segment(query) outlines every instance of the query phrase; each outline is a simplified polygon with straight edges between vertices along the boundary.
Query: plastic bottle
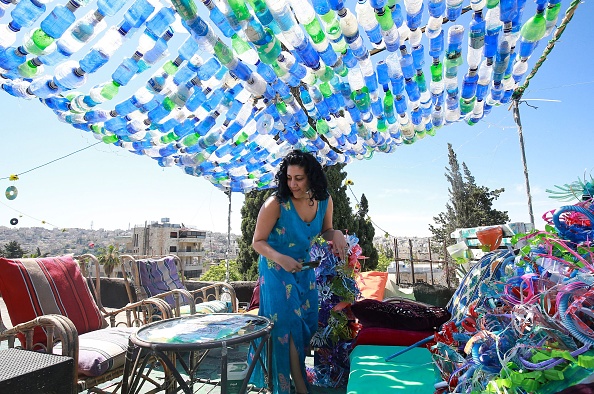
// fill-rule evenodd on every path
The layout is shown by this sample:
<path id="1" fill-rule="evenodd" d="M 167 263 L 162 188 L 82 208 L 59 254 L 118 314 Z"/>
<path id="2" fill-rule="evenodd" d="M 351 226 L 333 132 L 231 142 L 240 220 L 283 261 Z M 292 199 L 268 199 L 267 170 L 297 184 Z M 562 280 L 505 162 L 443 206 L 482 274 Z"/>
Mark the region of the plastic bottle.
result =
<path id="1" fill-rule="evenodd" d="M 397 27 L 394 23 L 392 19 L 391 14 L 384 9 L 380 10 L 376 10 L 376 18 L 379 22 L 382 38 L 386 46 L 386 49 L 390 52 L 395 52 L 398 50 L 400 43 L 400 39 L 399 32 Z"/>
<path id="2" fill-rule="evenodd" d="M 468 43 L 467 62 L 470 69 L 477 69 L 481 59 L 483 52 L 485 41 L 485 36 L 486 24 L 482 16 L 482 11 L 475 11 L 473 18 L 469 25 L 469 36 Z"/>
<path id="3" fill-rule="evenodd" d="M 74 13 L 79 7 L 81 5 L 76 1 L 69 1 L 66 6 L 59 5 L 55 7 L 49 15 L 41 22 L 40 27 L 47 35 L 55 39 L 60 38 L 68 28 L 73 24 L 76 19 Z"/>
<path id="4" fill-rule="evenodd" d="M 286 0 L 266 0 L 266 4 L 277 23 L 279 28 L 284 32 L 289 30 L 293 27 L 297 25 L 295 18 Z"/>
<path id="5" fill-rule="evenodd" d="M 216 5 L 213 0 L 202 0 L 204 5 L 206 6 L 209 11 L 209 17 L 213 22 L 225 36 L 230 38 L 236 33 L 226 17 Z"/>
<path id="6" fill-rule="evenodd" d="M 499 41 L 499 42 L 493 68 L 493 81 L 498 82 L 502 80 L 509 63 L 509 59 L 511 50 L 511 40 L 512 38 L 510 33 L 511 27 L 509 22 L 504 27 L 503 37 Z"/>
<path id="7" fill-rule="evenodd" d="M 355 7 L 355 12 L 357 15 L 357 20 L 359 24 L 365 31 L 367 35 L 369 40 L 375 48 L 382 48 L 382 37 L 380 27 L 375 15 L 373 8 L 369 4 L 367 0 L 358 0 L 357 4 Z"/>
<path id="8" fill-rule="evenodd" d="M 544 36 L 546 32 L 546 21 L 543 10 L 538 10 L 536 14 L 524 23 L 521 29 L 520 34 L 519 56 L 522 58 L 529 58 L 532 54 L 538 43 Z"/>
<path id="9" fill-rule="evenodd" d="M 10 23 L 11 28 L 18 31 L 25 27 L 29 27 L 45 12 L 46 8 L 45 3 L 48 1 L 28 0 L 22 0 L 17 3 L 15 7 L 11 12 L 12 21 Z"/>
<path id="10" fill-rule="evenodd" d="M 352 14 L 350 10 L 346 8 L 343 8 L 338 11 L 338 15 L 340 19 L 340 27 L 347 43 L 350 43 L 356 40 L 359 36 L 358 23 L 356 17 Z"/>
<path id="11" fill-rule="evenodd" d="M 545 36 L 549 35 L 555 27 L 561 7 L 560 0 L 554 0 L 549 2 L 545 12 L 546 25 Z"/>
<path id="12" fill-rule="evenodd" d="M 58 49 L 60 50 L 69 56 L 81 49 L 84 44 L 91 40 L 99 33 L 105 29 L 107 25 L 104 19 L 104 15 L 96 11 L 91 11 L 72 25 L 57 43 Z"/>
<path id="13" fill-rule="evenodd" d="M 446 0 L 446 16 L 449 20 L 453 22 L 454 21 L 461 15 L 462 7 L 462 0 Z"/>
<path id="14" fill-rule="evenodd" d="M 483 100 L 486 96 L 488 92 L 489 86 L 492 80 L 492 59 L 485 59 L 481 64 L 478 71 L 478 77 L 476 95 L 478 101 Z"/>

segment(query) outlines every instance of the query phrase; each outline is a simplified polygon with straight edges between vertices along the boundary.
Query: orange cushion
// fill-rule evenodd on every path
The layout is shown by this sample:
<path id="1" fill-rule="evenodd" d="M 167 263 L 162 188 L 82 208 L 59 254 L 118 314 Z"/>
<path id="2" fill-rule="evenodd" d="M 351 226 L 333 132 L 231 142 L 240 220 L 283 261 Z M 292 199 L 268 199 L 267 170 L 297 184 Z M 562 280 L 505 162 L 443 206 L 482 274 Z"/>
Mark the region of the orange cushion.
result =
<path id="1" fill-rule="evenodd" d="M 384 297 L 385 288 L 388 278 L 388 272 L 369 271 L 367 272 L 362 272 L 356 276 L 356 282 L 358 287 L 361 292 L 361 296 L 365 299 L 374 299 L 380 301 L 382 301 Z"/>
<path id="2" fill-rule="evenodd" d="M 97 306 L 77 263 L 73 259 L 71 255 L 57 257 L 16 259 L 10 259 L 0 258 L 0 289 L 13 325 L 23 323 L 34 319 L 39 316 L 50 314 L 58 314 L 68 317 L 74 324 L 79 335 L 105 327 L 107 324 Z M 46 343 L 46 336 L 41 328 L 37 328 L 34 334 L 33 343 Z"/>

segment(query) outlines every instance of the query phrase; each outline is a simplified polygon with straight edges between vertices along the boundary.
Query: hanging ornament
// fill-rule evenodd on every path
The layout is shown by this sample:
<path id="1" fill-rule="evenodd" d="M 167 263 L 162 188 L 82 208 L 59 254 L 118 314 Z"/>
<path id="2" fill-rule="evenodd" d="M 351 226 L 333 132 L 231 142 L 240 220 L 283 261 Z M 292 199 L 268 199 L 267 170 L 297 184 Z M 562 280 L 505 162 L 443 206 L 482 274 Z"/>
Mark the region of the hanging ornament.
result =
<path id="1" fill-rule="evenodd" d="M 9 176 L 9 180 L 12 181 L 14 181 L 19 180 L 19 179 L 18 175 L 14 174 L 13 174 Z"/>
<path id="2" fill-rule="evenodd" d="M 18 193 L 18 191 L 16 187 L 14 186 L 10 186 L 6 189 L 5 194 L 6 198 L 9 200 L 13 200 L 17 197 Z"/>
<path id="3" fill-rule="evenodd" d="M 10 220 L 10 224 L 14 226 L 15 225 L 17 225 L 19 221 L 18 220 L 17 218 L 13 218 Z"/>

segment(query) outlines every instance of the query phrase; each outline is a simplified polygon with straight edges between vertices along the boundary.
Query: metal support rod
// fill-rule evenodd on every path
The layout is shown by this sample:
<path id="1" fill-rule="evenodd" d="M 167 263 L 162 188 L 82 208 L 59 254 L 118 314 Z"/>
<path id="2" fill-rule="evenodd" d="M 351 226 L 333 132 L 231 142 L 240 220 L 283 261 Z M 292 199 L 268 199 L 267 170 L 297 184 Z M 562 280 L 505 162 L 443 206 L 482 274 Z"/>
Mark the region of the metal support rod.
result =
<path id="1" fill-rule="evenodd" d="M 409 248 L 410 256 L 411 270 L 412 280 L 413 286 L 416 282 L 415 281 L 415 271 L 414 267 L 413 250 L 412 241 L 413 240 L 409 239 Z"/>
<path id="2" fill-rule="evenodd" d="M 432 239 L 428 238 L 428 250 L 430 267 L 431 277 L 431 284 L 434 285 L 434 284 L 433 265 L 431 247 L 431 240 Z"/>
<path id="3" fill-rule="evenodd" d="M 400 283 L 400 273 L 398 257 L 398 247 L 397 238 L 394 238 L 394 259 L 396 266 L 396 284 L 399 285 Z"/>
<path id="4" fill-rule="evenodd" d="M 225 256 L 226 262 L 226 275 L 225 280 L 228 284 L 230 282 L 229 271 L 229 263 L 230 245 L 231 223 L 231 195 L 232 193 L 230 189 L 225 192 L 228 196 L 228 202 L 229 200 L 228 209 L 228 223 L 227 240 L 227 244 Z"/>
<path id="5" fill-rule="evenodd" d="M 520 116 L 519 109 L 519 99 L 513 99 L 512 102 L 512 111 L 514 120 L 518 128 L 518 132 L 521 155 L 524 172 L 525 181 L 528 204 L 528 209 L 530 221 L 533 227 L 535 223 L 534 218 L 529 180 L 528 170 L 525 152 L 525 149 Z"/>

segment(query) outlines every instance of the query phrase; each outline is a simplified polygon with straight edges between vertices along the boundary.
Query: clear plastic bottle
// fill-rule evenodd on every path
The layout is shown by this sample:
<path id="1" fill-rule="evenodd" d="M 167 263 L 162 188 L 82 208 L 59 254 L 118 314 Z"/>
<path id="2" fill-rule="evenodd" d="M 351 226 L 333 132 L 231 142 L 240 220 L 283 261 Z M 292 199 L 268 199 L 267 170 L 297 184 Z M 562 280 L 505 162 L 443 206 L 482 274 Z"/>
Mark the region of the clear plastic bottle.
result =
<path id="1" fill-rule="evenodd" d="M 352 14 L 350 10 L 346 8 L 343 8 L 338 11 L 338 15 L 340 19 L 340 27 L 347 43 L 350 43 L 356 40 L 359 36 L 358 23 L 356 17 Z"/>
<path id="2" fill-rule="evenodd" d="M 482 16 L 482 11 L 475 11 L 473 18 L 469 25 L 469 36 L 468 43 L 467 62 L 470 69 L 477 69 L 483 54 L 485 39 L 486 24 Z"/>
<path id="3" fill-rule="evenodd" d="M 53 80 L 55 84 L 60 87 L 63 91 L 73 89 L 81 86 L 85 83 L 87 78 L 85 73 L 80 70 L 77 62 L 72 60 L 63 63 L 56 67 Z"/>
<path id="4" fill-rule="evenodd" d="M 364 29 L 367 35 L 369 40 L 375 48 L 382 48 L 382 37 L 380 27 L 378 22 L 375 16 L 374 10 L 369 4 L 367 0 L 358 0 L 357 4 L 355 7 L 355 11 L 359 25 Z"/>
<path id="5" fill-rule="evenodd" d="M 266 4 L 271 13 L 275 19 L 277 23 L 279 28 L 284 32 L 289 30 L 293 27 L 297 25 L 295 18 L 293 14 L 287 1 L 285 0 L 266 0 Z"/>
<path id="6" fill-rule="evenodd" d="M 73 24 L 58 41 L 57 45 L 59 50 L 60 50 L 69 56 L 79 51 L 86 43 L 90 41 L 98 34 L 105 29 L 107 25 L 102 14 L 97 11 L 91 11 Z"/>

